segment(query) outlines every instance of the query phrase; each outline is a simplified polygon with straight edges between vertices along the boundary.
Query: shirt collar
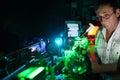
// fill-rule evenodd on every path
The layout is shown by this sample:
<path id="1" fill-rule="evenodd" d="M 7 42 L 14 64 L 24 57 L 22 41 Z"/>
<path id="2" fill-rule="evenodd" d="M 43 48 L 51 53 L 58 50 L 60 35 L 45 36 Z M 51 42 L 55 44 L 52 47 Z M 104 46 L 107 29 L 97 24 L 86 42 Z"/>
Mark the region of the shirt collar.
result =
<path id="1" fill-rule="evenodd" d="M 103 26 L 102 31 L 104 38 L 106 37 L 106 27 L 105 29 Z M 119 22 L 117 26 L 115 31 L 113 32 L 117 32 L 116 31 L 118 32 L 119 29 L 120 31 L 120 19 Z"/>

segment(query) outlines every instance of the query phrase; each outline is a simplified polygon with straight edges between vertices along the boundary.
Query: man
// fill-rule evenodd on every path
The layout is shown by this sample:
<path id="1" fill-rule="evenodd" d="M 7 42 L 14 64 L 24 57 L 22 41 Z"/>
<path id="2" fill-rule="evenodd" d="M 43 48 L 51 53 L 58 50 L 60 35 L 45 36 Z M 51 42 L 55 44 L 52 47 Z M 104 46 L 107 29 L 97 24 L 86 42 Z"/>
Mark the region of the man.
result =
<path id="1" fill-rule="evenodd" d="M 120 10 L 117 4 L 116 0 L 106 0 L 99 2 L 98 7 L 96 9 L 96 13 L 101 24 L 102 24 L 102 29 L 101 27 L 96 36 L 95 43 L 95 49 L 96 57 L 97 57 L 95 61 L 91 60 L 91 63 L 93 72 L 98 73 L 108 73 L 107 75 L 109 74 L 109 76 L 104 76 L 105 80 L 107 79 L 108 80 L 120 80 L 120 73 L 119 76 L 113 75 L 115 74 L 119 72 L 120 72 L 120 66 L 119 68 L 120 64 L 119 60 L 120 54 L 120 19 L 119 21 L 120 14 Z M 110 73 L 111 73 L 113 74 L 110 75 Z M 109 77 L 108 78 L 107 78 L 105 77 Z"/>

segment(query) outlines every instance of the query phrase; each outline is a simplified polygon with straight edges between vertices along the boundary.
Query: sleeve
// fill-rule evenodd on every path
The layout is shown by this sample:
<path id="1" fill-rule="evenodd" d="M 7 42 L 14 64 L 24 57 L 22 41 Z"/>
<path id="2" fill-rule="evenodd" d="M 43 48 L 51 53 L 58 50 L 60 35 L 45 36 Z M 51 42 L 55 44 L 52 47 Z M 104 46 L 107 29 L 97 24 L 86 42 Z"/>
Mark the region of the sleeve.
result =
<path id="1" fill-rule="evenodd" d="M 101 61 L 98 54 L 97 48 L 99 41 L 98 43 L 100 35 L 101 34 L 101 30 L 99 29 L 95 37 L 95 45 L 94 50 L 94 54 L 96 58 L 96 61 L 99 63 L 101 63 Z"/>
<path id="2" fill-rule="evenodd" d="M 120 57 L 119 55 L 119 59 L 117 63 L 117 72 L 120 72 Z"/>

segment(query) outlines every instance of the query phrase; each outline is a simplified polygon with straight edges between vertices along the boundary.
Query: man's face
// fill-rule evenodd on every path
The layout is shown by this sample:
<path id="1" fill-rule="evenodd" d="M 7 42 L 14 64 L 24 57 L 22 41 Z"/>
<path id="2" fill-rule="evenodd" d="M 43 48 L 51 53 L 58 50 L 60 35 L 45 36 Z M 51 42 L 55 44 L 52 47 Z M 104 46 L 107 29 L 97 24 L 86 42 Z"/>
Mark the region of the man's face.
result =
<path id="1" fill-rule="evenodd" d="M 99 20 L 104 27 L 107 28 L 107 29 L 116 27 L 118 23 L 118 19 L 119 15 L 115 12 L 113 11 L 112 7 L 111 7 L 108 5 L 103 5 L 105 6 L 100 6 L 98 10 L 97 11 L 97 15 Z"/>

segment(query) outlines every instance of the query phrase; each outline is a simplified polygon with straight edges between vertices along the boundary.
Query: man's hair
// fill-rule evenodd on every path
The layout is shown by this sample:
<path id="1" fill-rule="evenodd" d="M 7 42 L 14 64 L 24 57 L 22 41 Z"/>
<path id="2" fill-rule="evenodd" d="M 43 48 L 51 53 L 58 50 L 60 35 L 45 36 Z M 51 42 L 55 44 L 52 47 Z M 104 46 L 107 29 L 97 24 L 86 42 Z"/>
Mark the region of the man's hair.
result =
<path id="1" fill-rule="evenodd" d="M 100 1 L 96 1 L 98 2 L 95 7 L 96 12 L 98 10 L 100 6 L 103 6 L 108 5 L 112 7 L 114 12 L 116 12 L 114 11 L 118 8 L 120 8 L 119 5 L 118 0 L 98 0 Z"/>

